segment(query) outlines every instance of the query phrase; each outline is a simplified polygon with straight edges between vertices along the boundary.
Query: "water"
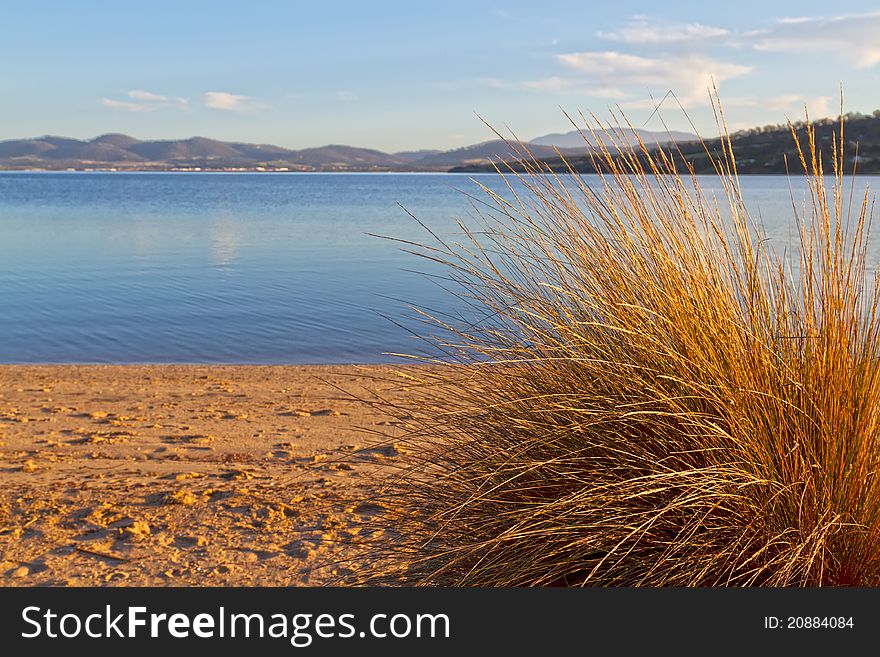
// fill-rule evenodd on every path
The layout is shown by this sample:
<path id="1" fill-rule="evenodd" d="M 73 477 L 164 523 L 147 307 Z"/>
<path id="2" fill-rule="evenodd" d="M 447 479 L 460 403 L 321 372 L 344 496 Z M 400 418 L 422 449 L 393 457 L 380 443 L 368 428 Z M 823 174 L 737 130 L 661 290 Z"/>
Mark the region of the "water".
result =
<path id="1" fill-rule="evenodd" d="M 398 206 L 402 205 L 443 237 L 456 234 L 455 220 L 469 217 L 470 203 L 460 190 L 480 194 L 468 176 L 438 175 L 66 173 L 1 173 L 0 178 L 0 362 L 97 362 L 311 363 L 390 362 L 389 352 L 419 353 L 425 346 L 397 323 L 413 326 L 406 303 L 455 314 L 461 306 L 428 275 L 440 273 L 439 267 L 401 251 L 400 245 L 368 235 L 372 233 L 424 242 L 426 232 Z M 786 177 L 747 177 L 742 182 L 751 210 L 762 217 L 769 235 L 779 243 L 789 239 L 792 212 Z M 476 176 L 490 188 L 502 191 L 505 185 L 498 176 Z"/>

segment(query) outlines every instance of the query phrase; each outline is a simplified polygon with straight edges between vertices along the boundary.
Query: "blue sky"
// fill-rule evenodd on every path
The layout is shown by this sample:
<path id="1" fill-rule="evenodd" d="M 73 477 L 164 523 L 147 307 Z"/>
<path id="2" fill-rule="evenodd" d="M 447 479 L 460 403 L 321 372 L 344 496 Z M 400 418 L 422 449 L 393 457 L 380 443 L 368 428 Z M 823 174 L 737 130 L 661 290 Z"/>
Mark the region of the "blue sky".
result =
<path id="1" fill-rule="evenodd" d="M 847 110 L 871 111 L 880 107 L 880 13 L 876 2 L 630 2 L 626 0 L 595 2 L 414 2 L 272 2 L 164 2 L 39 2 L 3 3 L 0 63 L 4 89 L 0 112 L 0 139 L 52 134 L 86 138 L 105 132 L 123 132 L 142 139 L 205 136 L 221 139 L 273 143 L 294 148 L 340 143 L 390 150 L 458 147 L 492 137 L 475 112 L 500 129 L 507 125 L 521 138 L 570 129 L 559 107 L 604 115 L 618 105 L 637 126 L 652 115 L 651 96 L 659 100 L 671 88 L 703 135 L 714 132 L 705 86 L 715 76 L 733 129 L 801 117 L 805 103 L 814 116 L 837 115 L 839 84 L 844 83 Z M 667 100 L 662 114 L 670 127 L 688 129 L 688 122 L 675 103 Z M 655 115 L 645 127 L 663 129 Z"/>

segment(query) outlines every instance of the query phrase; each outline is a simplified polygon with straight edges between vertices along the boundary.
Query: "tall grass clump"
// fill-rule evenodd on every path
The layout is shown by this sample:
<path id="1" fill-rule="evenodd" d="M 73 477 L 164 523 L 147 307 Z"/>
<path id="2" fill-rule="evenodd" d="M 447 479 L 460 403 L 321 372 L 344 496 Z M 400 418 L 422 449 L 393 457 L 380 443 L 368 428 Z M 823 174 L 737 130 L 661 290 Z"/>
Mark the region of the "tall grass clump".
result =
<path id="1" fill-rule="evenodd" d="M 716 153 L 708 147 L 723 193 L 708 196 L 672 147 L 659 150 L 625 145 L 632 128 L 588 124 L 600 147 L 591 151 L 599 178 L 552 174 L 517 145 L 526 173 L 505 172 L 509 187 L 503 195 L 483 187 L 480 229 L 462 227 L 466 237 L 455 244 L 437 238 L 415 250 L 444 264 L 451 290 L 469 305 L 477 321 L 466 323 L 423 315 L 445 356 L 429 368 L 400 369 L 410 388 L 405 400 L 389 407 L 409 425 L 407 468 L 395 474 L 386 492 L 393 540 L 377 562 L 372 580 L 422 585 L 510 586 L 581 585 L 644 586 L 762 586 L 880 585 L 880 327 L 877 283 L 868 273 L 869 198 L 852 198 L 844 168 L 844 125 L 822 153 L 809 126 L 793 133 L 808 188 L 802 204 L 792 195 L 797 220 L 792 252 L 771 250 L 743 203 L 731 139 L 715 106 L 724 137 Z"/>

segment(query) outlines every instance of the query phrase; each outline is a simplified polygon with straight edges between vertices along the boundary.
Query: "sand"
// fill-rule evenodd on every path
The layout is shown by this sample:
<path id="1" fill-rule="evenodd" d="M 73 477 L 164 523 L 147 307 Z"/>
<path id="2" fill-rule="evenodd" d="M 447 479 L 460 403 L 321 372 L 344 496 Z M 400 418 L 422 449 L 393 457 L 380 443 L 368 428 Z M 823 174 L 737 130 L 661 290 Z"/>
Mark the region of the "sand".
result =
<path id="1" fill-rule="evenodd" d="M 372 503 L 376 483 L 400 455 L 393 447 L 375 448 L 375 431 L 392 437 L 404 428 L 335 387 L 362 393 L 361 384 L 391 371 L 388 367 L 196 366 L 4 366 L 0 366 L 0 584 L 8 586 L 186 586 L 319 585 L 336 582 L 358 567 L 350 559 L 360 546 L 376 538 L 368 520 L 385 509 Z M 367 384 L 379 390 L 391 390 L 391 384 Z"/>

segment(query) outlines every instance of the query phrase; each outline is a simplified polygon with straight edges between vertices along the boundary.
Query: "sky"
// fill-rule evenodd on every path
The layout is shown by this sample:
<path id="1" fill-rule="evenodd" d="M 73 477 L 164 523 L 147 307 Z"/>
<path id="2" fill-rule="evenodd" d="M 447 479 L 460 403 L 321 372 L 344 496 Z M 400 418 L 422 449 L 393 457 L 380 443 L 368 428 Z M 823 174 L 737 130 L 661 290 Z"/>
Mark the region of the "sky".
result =
<path id="1" fill-rule="evenodd" d="M 838 115 L 842 83 L 846 110 L 868 112 L 880 108 L 880 8 L 876 2 L 751 1 L 721 2 L 542 1 L 342 2 L 189 0 L 137 2 L 6 0 L 2 6 L 0 140 L 49 134 L 85 138 L 116 131 L 142 139 L 208 137 L 302 148 L 341 143 L 387 151 L 457 148 L 493 137 L 484 122 L 524 140 L 572 128 L 562 110 L 606 117 L 621 111 L 635 126 L 650 129 L 696 129 L 703 137 L 717 134 L 706 90 L 714 78 L 732 130 L 803 117 L 805 105 L 813 118 Z M 658 115 L 653 108 L 665 97 Z"/>

